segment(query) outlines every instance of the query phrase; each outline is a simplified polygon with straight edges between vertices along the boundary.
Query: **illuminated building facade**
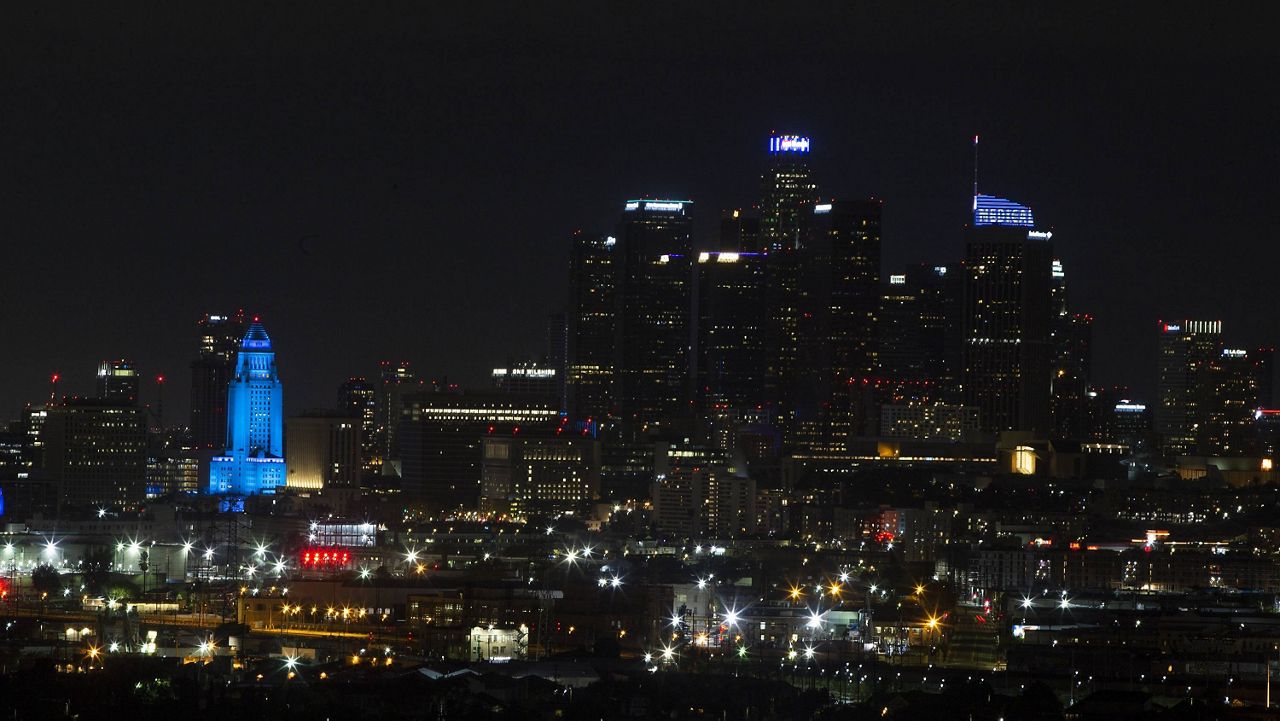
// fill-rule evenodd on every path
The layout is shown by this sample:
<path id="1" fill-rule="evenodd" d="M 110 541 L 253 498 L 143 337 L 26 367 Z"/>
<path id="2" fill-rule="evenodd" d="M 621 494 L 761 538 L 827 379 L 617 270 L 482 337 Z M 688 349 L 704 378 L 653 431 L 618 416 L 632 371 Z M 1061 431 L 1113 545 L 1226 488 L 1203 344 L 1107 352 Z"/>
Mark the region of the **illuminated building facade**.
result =
<path id="1" fill-rule="evenodd" d="M 1223 350 L 1222 321 L 1183 320 L 1158 323 L 1158 402 L 1155 412 L 1155 426 L 1167 455 L 1195 455 L 1199 449 L 1201 435 L 1207 421 L 1211 365 L 1220 358 Z"/>
<path id="2" fill-rule="evenodd" d="M 721 448 L 730 448 L 737 425 L 745 412 L 766 402 L 763 393 L 765 369 L 763 342 L 764 310 L 764 254 L 728 251 L 699 253 L 696 265 L 697 301 L 696 360 L 696 398 L 700 421 L 709 441 Z"/>
<path id="3" fill-rule="evenodd" d="M 800 281 L 802 217 L 817 199 L 817 187 L 812 178 L 808 163 L 811 142 L 806 137 L 774 134 L 769 138 L 768 164 L 762 179 L 759 230 L 761 250 L 766 253 L 766 302 L 765 351 L 767 390 L 775 421 L 787 441 L 791 439 L 795 411 L 799 350 L 799 323 L 802 288 Z"/>
<path id="4" fill-rule="evenodd" d="M 614 374 L 614 345 L 616 341 L 616 306 L 615 287 L 617 280 L 614 264 L 617 241 L 616 237 L 585 234 L 579 231 L 571 239 L 567 320 L 567 341 L 566 380 L 567 407 L 572 415 L 582 418 L 604 418 L 611 409 L 610 393 Z"/>
<path id="5" fill-rule="evenodd" d="M 139 378 L 137 370 L 133 363 L 128 360 L 121 359 L 112 361 L 103 361 L 99 366 L 97 376 L 97 398 L 115 401 L 122 401 L 132 404 L 137 403 L 139 395 Z"/>
<path id="6" fill-rule="evenodd" d="M 729 538 L 755 532 L 757 524 L 756 513 L 756 484 L 746 473 L 715 465 L 676 463 L 654 478 L 651 493 L 653 504 L 653 530 L 660 539 L 678 540 L 702 537 Z"/>
<path id="7" fill-rule="evenodd" d="M 292 488 L 311 490 L 338 488 L 359 488 L 361 475 L 361 420 L 341 412 L 312 411 L 301 416 L 289 418 L 285 423 L 286 445 L 288 452 L 288 472 L 286 485 Z"/>
<path id="8" fill-rule="evenodd" d="M 995 216 L 968 229 L 962 322 L 963 404 L 978 407 L 984 432 L 1019 430 L 1045 434 L 1050 432 L 1050 376 L 1052 365 L 1051 320 L 1051 279 L 1053 255 L 1048 233 L 1027 230 L 1030 215 L 1029 208 L 1025 216 L 1015 213 L 1008 224 L 994 222 L 1004 216 Z"/>
<path id="9" fill-rule="evenodd" d="M 982 194 L 974 195 L 973 220 L 974 227 L 993 225 L 1030 228 L 1034 228 L 1034 217 L 1031 208 L 1003 198 Z"/>
<path id="10" fill-rule="evenodd" d="M 197 359 L 191 363 L 191 408 L 190 423 L 193 446 L 198 449 L 221 449 L 226 442 L 227 420 L 227 391 L 234 373 L 237 353 L 246 330 L 244 314 L 242 310 L 233 316 L 208 314 L 198 323 L 199 347 Z"/>
<path id="11" fill-rule="evenodd" d="M 1209 456 L 1241 456 L 1253 454 L 1258 447 L 1255 429 L 1255 414 L 1257 409 L 1258 391 L 1254 363 L 1245 349 L 1224 348 L 1208 366 L 1207 390 L 1209 397 L 1204 404 L 1205 418 L 1199 437 L 1199 454 Z"/>
<path id="12" fill-rule="evenodd" d="M 273 493 L 286 484 L 287 474 L 284 450 L 282 388 L 277 369 L 272 343 L 263 326 L 255 318 L 240 344 L 234 375 L 228 387 L 226 442 L 222 455 L 212 457 L 210 464 L 209 490 L 210 494 L 241 496 Z"/>
<path id="13" fill-rule="evenodd" d="M 686 426 L 693 413 L 687 400 L 692 394 L 689 321 L 692 277 L 691 273 L 692 227 L 689 201 L 642 199 L 627 201 L 619 227 L 615 264 L 616 278 L 616 333 L 613 402 L 626 433 L 637 435 Z"/>
<path id="14" fill-rule="evenodd" d="M 875 200 L 820 203 L 810 206 L 807 216 L 800 279 L 804 292 L 798 329 L 800 366 L 795 375 L 801 382 L 795 406 L 795 442 L 809 449 L 843 450 L 851 433 L 866 435 L 874 413 L 874 407 L 857 407 L 850 395 L 851 380 L 872 375 L 877 367 L 876 320 L 881 298 L 881 203 Z"/>
<path id="15" fill-rule="evenodd" d="M 555 432 L 492 433 L 482 438 L 482 466 L 479 510 L 488 515 L 522 517 L 531 511 L 553 516 L 566 512 L 579 512 L 599 495 L 600 465 L 600 443 L 595 438 L 562 431 L 558 426 Z"/>
<path id="16" fill-rule="evenodd" d="M 199 459 L 184 448 L 184 434 L 179 430 L 162 430 L 148 434 L 146 468 L 146 493 L 148 500 L 172 494 L 195 494 L 201 491 L 200 466 Z"/>
<path id="17" fill-rule="evenodd" d="M 899 405 L 886 404 L 880 407 L 880 436 L 888 438 L 906 438 L 922 440 L 940 440 L 961 441 L 976 434 L 980 428 L 978 408 L 940 403 L 912 403 Z"/>
<path id="18" fill-rule="evenodd" d="M 499 392 L 558 399 L 559 380 L 557 370 L 553 367 L 527 362 L 511 363 L 505 367 L 493 369 L 491 375 L 495 391 Z"/>

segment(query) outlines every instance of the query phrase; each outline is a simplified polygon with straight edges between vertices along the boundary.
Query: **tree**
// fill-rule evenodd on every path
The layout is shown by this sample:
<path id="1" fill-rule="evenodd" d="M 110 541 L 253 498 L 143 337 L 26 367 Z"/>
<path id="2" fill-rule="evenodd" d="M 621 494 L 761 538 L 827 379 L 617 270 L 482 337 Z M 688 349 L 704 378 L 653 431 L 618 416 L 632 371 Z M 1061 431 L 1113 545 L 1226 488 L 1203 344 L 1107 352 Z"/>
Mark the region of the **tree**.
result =
<path id="1" fill-rule="evenodd" d="M 31 576 L 32 584 L 35 590 L 44 594 L 53 595 L 57 594 L 62 588 L 62 584 L 59 572 L 52 565 L 46 564 L 42 564 L 33 569 Z"/>

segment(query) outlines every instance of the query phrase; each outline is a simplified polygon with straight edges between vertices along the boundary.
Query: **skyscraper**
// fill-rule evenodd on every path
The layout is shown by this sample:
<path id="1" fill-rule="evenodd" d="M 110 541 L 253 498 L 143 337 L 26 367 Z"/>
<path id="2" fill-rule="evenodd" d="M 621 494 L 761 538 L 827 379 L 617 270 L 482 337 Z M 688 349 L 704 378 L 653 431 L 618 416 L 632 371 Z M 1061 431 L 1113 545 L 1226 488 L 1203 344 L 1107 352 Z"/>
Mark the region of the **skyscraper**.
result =
<path id="1" fill-rule="evenodd" d="M 550 398 L 530 398 L 512 394 L 421 392 L 404 395 L 404 410 L 397 435 L 400 439 L 403 461 L 401 481 L 402 493 L 407 506 L 432 511 L 475 510 L 478 506 L 481 488 L 482 439 L 493 432 L 514 435 L 552 432 L 561 423 L 557 405 Z"/>
<path id="2" fill-rule="evenodd" d="M 615 286 L 617 280 L 614 266 L 616 239 L 612 236 L 589 235 L 578 231 L 572 236 L 570 256 L 567 328 L 566 392 L 568 397 L 568 412 L 579 418 L 603 418 L 611 409 L 610 393 L 614 369 L 614 344 L 616 340 L 616 309 Z"/>
<path id="3" fill-rule="evenodd" d="M 212 459 L 210 465 L 209 493 L 240 496 L 272 493 L 286 484 L 287 473 L 284 455 L 282 388 L 277 369 L 272 342 L 260 322 L 255 318 L 242 340 L 237 357 L 234 375 L 228 387 L 226 441 L 223 454 Z"/>
<path id="4" fill-rule="evenodd" d="M 394 362 L 381 360 L 378 390 L 376 402 L 378 417 L 375 433 L 381 459 L 381 473 L 385 476 L 399 476 L 399 444 L 396 436 L 401 416 L 403 394 L 418 390 L 418 383 L 408 361 Z"/>
<path id="5" fill-rule="evenodd" d="M 719 246 L 720 251 L 751 253 L 759 253 L 763 251 L 761 233 L 761 224 L 758 212 L 741 209 L 733 209 L 722 214 L 721 220 Z"/>
<path id="6" fill-rule="evenodd" d="M 1207 421 L 1207 406 L 1211 364 L 1221 356 L 1223 348 L 1222 321 L 1183 320 L 1159 323 L 1158 402 L 1155 411 L 1155 428 L 1161 439 L 1165 453 L 1172 456 L 1195 454 L 1198 450 L 1202 430 Z"/>
<path id="7" fill-rule="evenodd" d="M 759 231 L 762 248 L 766 254 L 766 292 L 767 322 L 764 333 L 767 388 L 775 422 L 789 442 L 795 411 L 795 393 L 799 383 L 796 377 L 799 349 L 798 323 L 801 303 L 800 273 L 801 217 L 817 198 L 817 187 L 812 180 L 807 160 L 811 144 L 807 137 L 774 134 L 768 139 L 768 166 L 762 178 Z"/>
<path id="8" fill-rule="evenodd" d="M 868 423 L 878 424 L 865 407 L 856 407 L 850 392 L 851 384 L 872 375 L 877 367 L 876 318 L 880 304 L 881 228 L 881 202 L 877 200 L 823 202 L 811 206 L 806 215 L 799 281 L 804 293 L 800 301 L 799 346 L 797 377 L 802 379 L 796 402 L 796 441 L 810 448 L 836 450 L 846 449 L 850 433 L 865 434 Z"/>
<path id="9" fill-rule="evenodd" d="M 1053 367 L 1051 371 L 1051 418 L 1053 434 L 1059 438 L 1078 439 L 1084 438 L 1087 432 L 1089 382 L 1091 377 L 1092 315 L 1072 312 L 1068 299 L 1066 273 L 1060 260 L 1054 258 L 1052 262 L 1051 283 L 1051 338 L 1053 357 Z"/>
<path id="10" fill-rule="evenodd" d="M 504 367 L 494 368 L 491 373 L 494 390 L 503 393 L 539 397 L 559 403 L 558 387 L 559 383 L 557 368 L 529 361 L 508 362 Z"/>
<path id="11" fill-rule="evenodd" d="M 1051 309 L 1052 233 L 1035 231 L 1031 209 L 1003 199 L 980 195 L 975 197 L 974 224 L 968 228 L 963 309 L 963 392 L 965 404 L 978 407 L 983 431 L 1023 430 L 1047 434 L 1050 430 Z"/>
<path id="12" fill-rule="evenodd" d="M 1274 367 L 1275 347 L 1260 347 L 1249 353 L 1254 367 L 1255 384 L 1257 389 L 1256 408 L 1272 408 L 1274 403 Z"/>
<path id="13" fill-rule="evenodd" d="M 359 489 L 361 473 L 360 452 L 361 431 L 359 418 L 347 416 L 344 412 L 309 411 L 301 416 L 289 418 L 285 425 L 288 454 L 288 468 L 287 485 L 292 488 L 316 490 L 338 488 Z"/>
<path id="14" fill-rule="evenodd" d="M 567 412 L 568 406 L 565 376 L 568 355 L 569 335 L 567 312 L 563 311 L 552 312 L 548 317 L 547 332 L 547 342 L 545 364 L 554 370 L 554 395 L 562 410 Z"/>
<path id="15" fill-rule="evenodd" d="M 345 416 L 357 419 L 360 426 L 360 442 L 361 470 L 363 475 L 375 475 L 380 472 L 382 461 L 381 449 L 376 432 L 378 418 L 377 413 L 377 397 L 374 387 L 362 376 L 354 376 L 346 380 L 339 388 L 337 409 Z"/>
<path id="16" fill-rule="evenodd" d="M 553 517 L 565 512 L 577 512 L 599 495 L 600 447 L 596 438 L 565 432 L 560 425 L 552 432 L 496 432 L 482 437 L 481 488 L 479 510 L 486 514 L 521 517 L 530 512 L 544 513 Z"/>
<path id="17" fill-rule="evenodd" d="M 139 396 L 139 376 L 133 363 L 128 360 L 121 359 L 112 361 L 103 361 L 99 366 L 97 376 L 97 398 L 125 402 L 129 404 L 136 404 Z"/>
<path id="18" fill-rule="evenodd" d="M 616 308 L 614 402 L 623 428 L 631 435 L 687 426 L 692 417 L 689 313 L 691 308 L 691 234 L 690 201 L 641 199 L 626 202 L 619 226 L 616 271 Z"/>
<path id="19" fill-rule="evenodd" d="M 1210 456 L 1245 456 L 1256 451 L 1258 445 L 1254 419 L 1258 398 L 1257 377 L 1253 360 L 1245 349 L 1225 348 L 1208 365 L 1207 387 L 1201 390 L 1207 397 L 1204 403 L 1204 420 L 1199 433 L 1198 454 Z"/>
<path id="20" fill-rule="evenodd" d="M 123 399 L 68 399 L 49 407 L 41 434 L 44 447 L 44 466 L 47 476 L 57 484 L 60 505 L 83 508 L 105 506 L 129 509 L 135 508 L 144 501 L 146 494 L 146 426 L 143 410 Z"/>
<path id="21" fill-rule="evenodd" d="M 199 347 L 197 359 L 191 363 L 191 415 L 190 422 L 193 448 L 201 449 L 222 449 L 226 441 L 227 421 L 227 390 L 233 374 L 239 345 L 245 334 L 245 322 L 243 310 L 233 316 L 208 314 L 199 323 Z"/>
<path id="22" fill-rule="evenodd" d="M 696 266 L 697 303 L 696 346 L 696 397 L 700 422 L 713 446 L 724 449 L 730 448 L 735 427 L 745 412 L 765 402 L 763 390 L 765 368 L 762 333 L 764 322 L 764 255 L 759 253 L 721 251 L 699 253 Z"/>
<path id="23" fill-rule="evenodd" d="M 948 266 L 943 265 L 917 264 L 906 267 L 905 272 L 890 275 L 884 285 L 880 314 L 877 320 L 877 331 L 880 339 L 877 355 L 880 376 L 894 380 L 926 380 L 943 387 L 951 385 L 955 374 L 954 359 L 948 351 L 948 342 L 952 334 L 958 336 L 958 331 L 950 327 L 953 322 L 955 298 Z"/>

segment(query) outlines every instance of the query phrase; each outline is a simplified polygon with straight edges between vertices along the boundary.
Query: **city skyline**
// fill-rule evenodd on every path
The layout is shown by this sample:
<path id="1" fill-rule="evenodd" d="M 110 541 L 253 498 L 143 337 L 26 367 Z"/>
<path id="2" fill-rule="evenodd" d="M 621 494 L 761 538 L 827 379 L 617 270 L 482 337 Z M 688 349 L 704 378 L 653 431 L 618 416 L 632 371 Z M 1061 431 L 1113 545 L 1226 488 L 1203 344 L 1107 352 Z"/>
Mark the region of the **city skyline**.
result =
<path id="1" fill-rule="evenodd" d="M 511 18 L 489 32 L 559 81 L 548 91 L 517 63 L 458 63 L 371 30 L 348 50 L 286 37 L 279 56 L 216 21 L 198 32 L 178 22 L 174 37 L 192 37 L 208 68 L 151 61 L 176 55 L 150 18 L 137 18 L 90 53 L 72 47 L 51 55 L 21 37 L 6 81 L 31 110 L 6 137 L 7 232 L 14 239 L 7 288 L 14 335 L 30 339 L 25 353 L 7 363 L 0 404 L 7 418 L 46 396 L 48 374 L 58 371 L 71 391 L 90 393 L 93 369 L 105 358 L 130 358 L 146 379 L 165 373 L 172 389 L 185 388 L 192 325 L 202 314 L 247 308 L 268 320 L 291 357 L 321 360 L 281 365 L 291 387 L 289 411 L 330 404 L 334 387 L 351 374 L 372 375 L 379 359 L 410 359 L 422 372 L 475 385 L 510 356 L 538 352 L 547 314 L 562 303 L 569 231 L 608 232 L 627 197 L 680 197 L 694 200 L 694 244 L 709 245 L 720 210 L 755 201 L 769 129 L 813 137 L 812 164 L 824 196 L 884 198 L 885 274 L 915 262 L 951 262 L 963 256 L 963 226 L 972 175 L 971 136 L 982 134 L 980 191 L 1030 205 L 1055 236 L 1077 307 L 1096 317 L 1095 379 L 1154 394 L 1156 320 L 1172 317 L 1222 319 L 1229 342 L 1244 347 L 1272 343 L 1280 334 L 1262 308 L 1277 250 L 1255 240 L 1275 225 L 1265 194 L 1270 165 L 1251 142 L 1276 120 L 1275 102 L 1233 91 L 1266 86 L 1256 78 L 1273 52 L 1254 30 L 1233 22 L 1203 36 L 1190 18 L 1170 18 L 1163 32 L 1132 39 L 1123 29 L 1141 16 L 1137 9 L 1112 9 L 1098 21 L 1081 9 L 1036 16 L 1036 34 L 1020 32 L 1027 18 L 1016 11 L 970 20 L 957 11 L 891 17 L 849 8 L 830 17 L 831 27 L 881 27 L 854 50 L 823 34 L 812 49 L 765 56 L 757 45 L 768 33 L 764 18 L 721 18 L 711 10 L 695 10 L 685 29 L 615 53 L 589 31 L 568 37 L 552 17 Z M 190 258 L 202 249 L 230 256 L 259 252 L 279 283 L 267 289 Z M 632 116 L 618 111 L 628 94 L 680 101 L 688 116 Z M 796 80 L 818 57 L 864 70 L 842 84 Z M 85 303 L 83 293 L 48 293 L 54 282 L 117 289 L 112 303 Z M 739 32 L 712 34 L 711 61 L 693 52 L 693 36 L 722 20 Z M 22 17 L 38 28 L 83 27 L 95 17 Z M 316 322 L 363 338 L 357 345 L 308 336 Z M 186 417 L 186 393 L 169 391 L 164 402 L 172 418 Z M 464 58 L 474 37 L 464 32 L 441 46 Z M 321 73 L 338 95 L 307 92 Z M 662 27 L 649 19 L 625 36 L 633 39 Z M 966 61 L 940 69 L 937 60 L 957 53 Z M 587 14 L 578 19 L 589 30 L 607 19 Z M 431 35 L 412 15 L 406 25 Z M 783 30 L 784 45 L 803 36 Z M 680 73 L 700 61 L 704 73 Z M 521 109 L 522 124 L 504 118 Z"/>
<path id="2" fill-rule="evenodd" d="M 1144 4 L 657 3 L 354 5 L 13 6 L 0 24 L 0 311 L 8 351 L 0 359 L 0 717 L 79 720 L 184 717 L 705 721 L 1280 719 L 1280 398 L 1277 387 L 1275 131 L 1280 125 L 1275 24 L 1244 6 Z"/>

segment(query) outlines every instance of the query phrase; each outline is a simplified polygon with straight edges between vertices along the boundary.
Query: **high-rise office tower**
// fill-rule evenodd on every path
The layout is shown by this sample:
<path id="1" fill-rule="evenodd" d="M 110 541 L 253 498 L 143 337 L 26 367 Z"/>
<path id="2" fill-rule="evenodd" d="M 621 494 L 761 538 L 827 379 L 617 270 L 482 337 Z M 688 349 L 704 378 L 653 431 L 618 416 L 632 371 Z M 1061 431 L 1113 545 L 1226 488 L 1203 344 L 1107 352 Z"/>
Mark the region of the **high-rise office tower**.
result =
<path id="1" fill-rule="evenodd" d="M 300 416 L 290 418 L 285 422 L 286 444 L 288 451 L 288 473 L 286 485 L 292 488 L 315 490 L 338 488 L 359 489 L 361 474 L 361 419 L 342 412 L 311 411 Z"/>
<path id="2" fill-rule="evenodd" d="M 197 359 L 191 363 L 191 415 L 190 422 L 193 447 L 199 449 L 221 449 L 226 441 L 227 419 L 227 390 L 234 371 L 237 351 L 246 331 L 243 310 L 233 316 L 208 314 L 199 323 L 199 349 Z"/>
<path id="3" fill-rule="evenodd" d="M 213 457 L 210 463 L 209 493 L 240 496 L 272 493 L 286 484 L 287 473 L 284 453 L 282 387 L 279 377 L 272 343 L 261 323 L 255 318 L 240 344 L 234 374 L 228 387 L 226 440 L 223 455 Z"/>
<path id="4" fill-rule="evenodd" d="M 690 339 L 692 222 L 689 213 L 691 201 L 642 199 L 627 201 L 619 227 L 616 264 L 616 334 L 614 376 L 614 404 L 625 431 L 633 436 L 661 430 L 685 429 L 692 417 Z"/>
<path id="5" fill-rule="evenodd" d="M 563 431 L 561 426 L 552 432 L 531 432 L 528 428 L 515 433 L 507 431 L 482 436 L 481 488 L 479 510 L 486 515 L 523 517 L 532 511 L 554 516 L 567 512 L 578 512 L 599 495 L 600 445 L 598 439 Z"/>
<path id="6" fill-rule="evenodd" d="M 180 430 L 155 430 L 148 433 L 146 461 L 146 498 L 153 499 L 172 494 L 193 495 L 200 493 L 203 487 L 200 476 L 200 459 L 185 448 L 185 434 Z"/>
<path id="7" fill-rule="evenodd" d="M 395 362 L 389 361 L 381 361 L 377 399 L 377 411 L 376 440 L 382 460 L 381 471 L 384 476 L 399 476 L 399 448 L 396 436 L 402 411 L 402 398 L 405 393 L 413 392 L 419 390 L 419 385 L 408 361 Z"/>
<path id="8" fill-rule="evenodd" d="M 99 366 L 97 374 L 97 398 L 115 401 L 123 401 L 130 404 L 136 404 L 139 396 L 139 377 L 136 368 L 132 362 L 128 360 L 121 359 L 112 361 L 103 361 Z"/>
<path id="9" fill-rule="evenodd" d="M 548 319 L 545 364 L 554 371 L 554 395 L 560 405 L 561 410 L 567 411 L 568 407 L 566 382 L 565 377 L 569 344 L 568 313 L 563 310 L 549 314 Z"/>
<path id="10" fill-rule="evenodd" d="M 81 508 L 104 506 L 128 509 L 135 508 L 144 501 L 146 492 L 146 429 L 144 413 L 126 400 L 85 399 L 67 399 L 48 407 L 42 433 L 45 474 L 57 484 L 60 505 Z"/>
<path id="11" fill-rule="evenodd" d="M 1071 312 L 1068 299 L 1066 273 L 1060 260 L 1054 258 L 1052 262 L 1051 283 L 1051 340 L 1053 351 L 1053 367 L 1051 371 L 1051 421 L 1053 434 L 1059 438 L 1078 439 L 1084 438 L 1087 432 L 1089 382 L 1091 375 L 1092 315 Z"/>
<path id="12" fill-rule="evenodd" d="M 340 413 L 347 417 L 358 419 L 360 427 L 360 444 L 361 470 L 363 475 L 376 475 L 380 473 L 382 461 L 382 450 L 378 443 L 378 437 L 376 431 L 378 420 L 377 394 L 373 386 L 362 376 L 354 376 L 346 380 L 339 388 L 337 408 Z"/>
<path id="13" fill-rule="evenodd" d="M 875 434 L 874 410 L 851 396 L 851 384 L 873 374 L 877 366 L 876 317 L 880 305 L 881 227 L 881 202 L 877 200 L 824 202 L 810 206 L 804 223 L 804 244 L 801 254 L 800 286 L 804 292 L 800 302 L 798 377 L 803 379 L 796 401 L 796 441 L 812 449 L 845 450 L 850 434 Z"/>
<path id="14" fill-rule="evenodd" d="M 768 165 L 762 179 L 759 231 L 762 249 L 766 254 L 766 305 L 765 348 L 767 388 L 775 422 L 783 432 L 784 439 L 790 442 L 795 412 L 795 393 L 798 386 L 799 324 L 801 297 L 800 277 L 801 223 L 803 213 L 810 212 L 817 197 L 817 188 L 812 179 L 807 160 L 811 144 L 807 137 L 774 134 L 768 142 Z"/>
<path id="15" fill-rule="evenodd" d="M 1050 430 L 1050 370 L 1052 366 L 1051 323 L 1052 318 L 1051 297 L 1052 248 L 1049 233 L 1035 230 L 1031 209 L 1001 198 L 977 194 L 974 201 L 974 223 L 967 230 L 963 316 L 963 392 L 965 405 L 978 406 L 983 430 L 990 432 L 1021 430 L 1047 434 Z"/>
<path id="16" fill-rule="evenodd" d="M 397 435 L 400 440 L 402 459 L 401 489 L 406 505 L 431 512 L 477 509 L 481 488 L 482 438 L 495 433 L 512 435 L 550 433 L 561 425 L 558 408 L 550 398 L 534 398 L 502 393 L 469 393 L 420 392 L 404 394 L 403 411 Z"/>
<path id="17" fill-rule="evenodd" d="M 1087 394 L 1091 375 L 1092 343 L 1092 315 L 1079 313 L 1069 313 L 1064 316 L 1055 316 L 1052 341 L 1054 360 L 1051 375 L 1051 421 L 1054 435 L 1062 438 L 1081 439 L 1087 435 L 1088 412 Z"/>
<path id="18" fill-rule="evenodd" d="M 759 253 L 721 251 L 699 253 L 696 265 L 696 360 L 696 397 L 700 424 L 710 443 L 721 449 L 731 448 L 736 427 L 746 412 L 764 403 L 766 399 L 763 393 L 765 367 L 762 333 L 764 322 L 764 255 Z"/>
<path id="19" fill-rule="evenodd" d="M 948 351 L 949 335 L 959 333 L 951 328 L 956 300 L 952 291 L 948 265 L 915 264 L 907 267 L 903 273 L 891 274 L 883 288 L 882 302 L 877 327 L 879 339 L 877 357 L 880 376 L 891 380 L 926 380 L 941 387 L 949 386 L 954 374 Z"/>
<path id="20" fill-rule="evenodd" d="M 1210 385 L 1210 365 L 1221 357 L 1223 349 L 1222 321 L 1184 320 L 1159 323 L 1158 402 L 1155 411 L 1155 428 L 1161 439 L 1165 453 L 1171 456 L 1196 454 L 1199 449 L 1200 440 L 1207 418 L 1208 389 Z"/>
<path id="21" fill-rule="evenodd" d="M 504 367 L 494 368 L 491 373 L 494 390 L 499 392 L 538 397 L 559 402 L 558 390 L 559 384 L 557 369 L 546 365 L 528 361 L 506 363 Z"/>
<path id="22" fill-rule="evenodd" d="M 906 274 L 891 274 L 883 288 L 877 328 L 878 340 L 878 371 L 881 376 L 893 378 L 913 378 L 922 377 L 920 343 L 924 334 L 918 323 L 918 299 L 914 289 L 908 285 Z"/>
<path id="23" fill-rule="evenodd" d="M 1255 383 L 1257 390 L 1256 408 L 1272 408 L 1274 404 L 1274 367 L 1275 347 L 1259 347 L 1249 353 L 1254 366 Z"/>
<path id="24" fill-rule="evenodd" d="M 1253 360 L 1245 349 L 1223 348 L 1218 357 L 1208 363 L 1204 386 L 1200 390 L 1204 419 L 1198 435 L 1198 454 L 1208 456 L 1243 456 L 1255 452 L 1258 446 L 1254 420 L 1258 398 L 1257 377 Z"/>
<path id="25" fill-rule="evenodd" d="M 760 217 L 755 210 L 733 209 L 722 214 L 720 230 L 719 247 L 720 251 L 752 253 L 763 252 Z"/>
<path id="26" fill-rule="evenodd" d="M 567 325 L 566 390 L 570 415 L 580 418 L 604 418 L 611 409 L 610 393 L 614 369 L 614 344 L 616 340 L 616 309 L 615 286 L 617 281 L 614 263 L 617 242 L 615 237 L 584 234 L 578 230 L 571 239 Z"/>

